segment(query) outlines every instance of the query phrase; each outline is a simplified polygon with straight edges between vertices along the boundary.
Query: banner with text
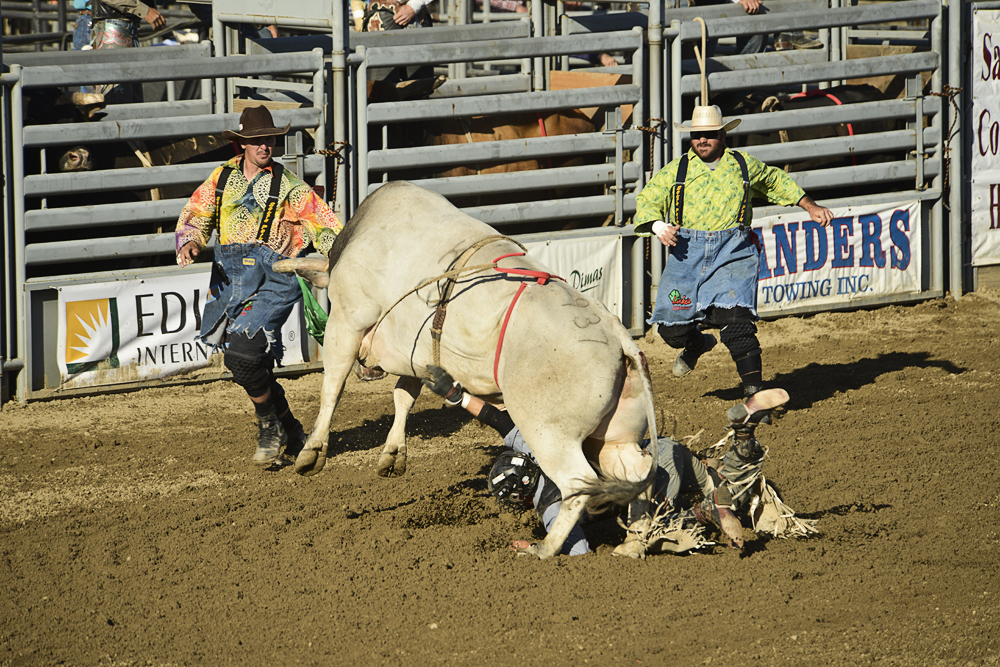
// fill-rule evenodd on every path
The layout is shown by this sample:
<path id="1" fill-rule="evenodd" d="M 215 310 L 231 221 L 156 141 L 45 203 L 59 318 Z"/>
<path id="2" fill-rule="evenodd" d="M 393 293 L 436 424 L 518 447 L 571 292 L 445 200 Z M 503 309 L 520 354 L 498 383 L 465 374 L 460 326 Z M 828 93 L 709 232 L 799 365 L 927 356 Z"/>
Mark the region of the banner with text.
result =
<path id="1" fill-rule="evenodd" d="M 209 286 L 210 268 L 207 264 L 205 272 L 186 272 L 175 276 L 59 287 L 58 361 L 63 389 L 104 385 L 160 378 L 213 365 L 222 370 L 221 357 L 211 355 L 209 347 L 195 340 L 201 326 L 201 318 Z M 280 331 L 285 350 L 282 365 L 302 364 L 300 317 L 300 304 L 293 311 Z"/>
<path id="2" fill-rule="evenodd" d="M 555 241 L 540 241 L 524 243 L 531 256 L 546 265 L 550 271 L 566 280 L 569 285 L 586 295 L 591 296 L 605 305 L 609 311 L 621 319 L 622 296 L 621 255 L 622 242 L 620 235 L 561 239 Z"/>
<path id="3" fill-rule="evenodd" d="M 812 221 L 798 208 L 782 214 L 754 220 L 755 230 L 763 244 L 758 287 L 758 311 L 762 316 L 801 307 L 828 304 L 840 305 L 855 299 L 921 292 L 920 231 L 920 206 L 918 201 L 909 202 L 833 209 L 835 219 L 826 229 Z"/>
<path id="4" fill-rule="evenodd" d="M 972 88 L 973 109 L 970 153 L 971 157 L 971 238 L 972 262 L 974 266 L 1000 264 L 1000 159 L 997 154 L 1000 149 L 1000 10 L 973 9 Z"/>

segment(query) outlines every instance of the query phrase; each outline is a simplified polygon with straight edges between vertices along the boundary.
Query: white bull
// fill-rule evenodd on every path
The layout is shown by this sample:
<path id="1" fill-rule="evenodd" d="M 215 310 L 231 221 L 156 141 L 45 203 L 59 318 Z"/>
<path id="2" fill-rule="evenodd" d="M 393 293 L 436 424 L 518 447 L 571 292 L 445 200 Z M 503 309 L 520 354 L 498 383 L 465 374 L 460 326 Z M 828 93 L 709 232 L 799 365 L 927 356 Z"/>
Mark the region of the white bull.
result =
<path id="1" fill-rule="evenodd" d="M 471 393 L 505 405 L 546 474 L 558 485 L 564 499 L 558 518 L 545 540 L 527 550 L 543 558 L 557 554 L 586 507 L 629 503 L 649 487 L 656 461 L 638 446 L 648 428 L 655 435 L 651 385 L 644 357 L 618 319 L 598 303 L 555 278 L 539 285 L 534 277 L 507 275 L 488 268 L 459 278 L 447 306 L 438 362 Z M 464 251 L 496 231 L 463 213 L 439 195 L 407 182 L 387 183 L 367 198 L 339 235 L 330 254 L 329 293 L 331 311 L 325 333 L 323 382 L 319 415 L 294 468 L 300 474 L 316 474 L 324 465 L 332 416 L 355 360 L 400 376 L 394 392 L 395 419 L 378 462 L 379 475 L 403 474 L 406 466 L 405 422 L 433 360 L 431 327 L 444 281 L 433 282 L 404 297 L 408 292 L 448 271 Z M 500 256 L 519 253 L 496 262 L 501 267 L 546 271 L 514 242 L 501 237 L 478 249 L 465 266 L 489 265 Z M 296 270 L 319 284 L 316 260 L 287 260 L 274 265 L 278 271 Z M 516 305 L 508 312 L 517 290 L 528 282 Z M 510 318 L 498 352 L 498 340 L 506 317 Z"/>

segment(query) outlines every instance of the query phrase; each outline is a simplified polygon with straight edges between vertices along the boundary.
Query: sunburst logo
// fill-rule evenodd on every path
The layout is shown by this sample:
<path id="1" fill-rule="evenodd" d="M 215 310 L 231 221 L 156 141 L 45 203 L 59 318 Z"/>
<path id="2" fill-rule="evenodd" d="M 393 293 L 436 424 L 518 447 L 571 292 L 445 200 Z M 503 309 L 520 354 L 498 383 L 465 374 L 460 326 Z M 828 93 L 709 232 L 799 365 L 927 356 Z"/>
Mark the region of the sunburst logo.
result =
<path id="1" fill-rule="evenodd" d="M 118 350 L 120 341 L 117 298 L 104 299 L 86 300 L 66 303 L 66 339 L 65 343 L 67 372 L 73 375 L 98 368 L 104 361 L 108 367 L 119 368 Z"/>

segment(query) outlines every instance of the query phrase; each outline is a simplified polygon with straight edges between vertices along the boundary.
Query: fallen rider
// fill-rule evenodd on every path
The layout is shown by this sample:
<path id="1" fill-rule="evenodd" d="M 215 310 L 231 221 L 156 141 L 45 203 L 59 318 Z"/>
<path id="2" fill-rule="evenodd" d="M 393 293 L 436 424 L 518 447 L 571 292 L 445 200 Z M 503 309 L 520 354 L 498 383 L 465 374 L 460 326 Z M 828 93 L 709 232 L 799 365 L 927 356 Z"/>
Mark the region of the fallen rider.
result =
<path id="1" fill-rule="evenodd" d="M 654 488 L 655 518 L 644 521 L 639 518 L 654 514 L 649 502 L 635 501 L 629 506 L 630 533 L 625 543 L 615 550 L 615 554 L 642 557 L 648 552 L 683 552 L 714 544 L 701 538 L 703 527 L 713 527 L 723 533 L 732 547 L 743 547 L 743 527 L 735 513 L 738 507 L 747 510 L 751 500 L 750 487 L 758 479 L 765 452 L 754 436 L 755 428 L 770 409 L 785 402 L 788 394 L 776 389 L 758 393 L 745 404 L 734 406 L 728 413 L 737 438 L 737 445 L 720 459 L 701 460 L 685 446 L 669 438 L 658 438 L 658 470 Z M 558 515 L 562 499 L 559 489 L 539 468 L 519 430 L 508 413 L 468 393 L 443 368 L 431 366 L 432 379 L 423 382 L 450 406 L 461 406 L 481 422 L 495 429 L 509 448 L 500 454 L 489 473 L 488 489 L 500 502 L 519 510 L 533 507 L 547 533 Z M 561 549 L 564 555 L 588 554 L 590 548 L 581 526 L 576 524 Z M 511 546 L 516 552 L 531 546 L 527 540 L 517 540 Z M 688 497 L 701 498 L 693 507 L 681 507 Z M 730 490 L 730 479 L 738 483 L 738 495 Z"/>

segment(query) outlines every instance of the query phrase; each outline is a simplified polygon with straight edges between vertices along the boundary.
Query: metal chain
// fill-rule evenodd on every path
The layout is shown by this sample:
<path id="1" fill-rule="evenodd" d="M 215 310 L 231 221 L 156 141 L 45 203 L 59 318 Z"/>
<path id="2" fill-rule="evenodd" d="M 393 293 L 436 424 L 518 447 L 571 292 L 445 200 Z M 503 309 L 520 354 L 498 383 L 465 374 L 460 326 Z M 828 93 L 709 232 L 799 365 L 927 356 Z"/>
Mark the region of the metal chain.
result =
<path id="1" fill-rule="evenodd" d="M 312 153 L 335 158 L 335 165 L 332 192 L 332 196 L 330 200 L 335 207 L 336 204 L 337 187 L 339 180 L 339 171 L 340 165 L 346 161 L 346 158 L 342 155 L 342 151 L 350 145 L 346 142 L 334 142 L 332 145 L 337 147 L 332 149 L 314 149 Z"/>
<path id="2" fill-rule="evenodd" d="M 948 131 L 947 138 L 945 142 L 944 155 L 944 167 L 943 190 L 948 188 L 950 171 L 950 142 L 953 136 L 954 128 L 960 115 L 960 110 L 955 98 L 963 89 L 960 87 L 955 87 L 944 85 L 942 93 L 931 92 L 927 95 L 937 97 L 946 98 L 954 108 L 955 114 Z"/>

